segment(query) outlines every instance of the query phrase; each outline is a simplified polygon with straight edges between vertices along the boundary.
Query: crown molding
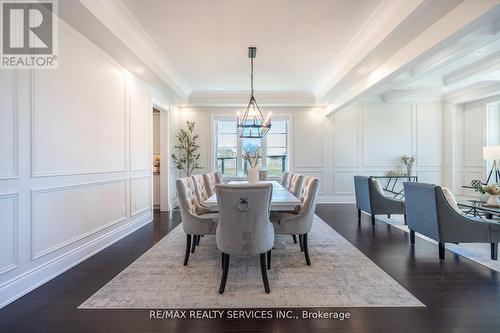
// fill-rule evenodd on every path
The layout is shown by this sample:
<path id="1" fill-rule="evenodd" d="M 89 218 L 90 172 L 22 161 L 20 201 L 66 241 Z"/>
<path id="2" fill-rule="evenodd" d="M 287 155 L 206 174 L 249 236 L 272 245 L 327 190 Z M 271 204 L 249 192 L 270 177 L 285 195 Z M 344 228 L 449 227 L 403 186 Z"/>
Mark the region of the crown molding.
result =
<path id="1" fill-rule="evenodd" d="M 80 3 L 90 12 L 108 29 L 134 53 L 141 60 L 163 80 L 180 98 L 185 99 L 189 96 L 192 90 L 190 86 L 173 64 L 169 60 L 126 7 L 121 1 L 113 0 L 100 1 L 96 0 L 80 0 Z"/>
<path id="2" fill-rule="evenodd" d="M 304 91 L 256 91 L 254 94 L 259 106 L 273 106 L 314 107 L 318 105 L 312 92 Z M 189 98 L 189 105 L 184 106 L 195 106 L 199 107 L 206 106 L 235 106 L 239 107 L 246 106 L 249 101 L 249 91 L 194 91 Z"/>

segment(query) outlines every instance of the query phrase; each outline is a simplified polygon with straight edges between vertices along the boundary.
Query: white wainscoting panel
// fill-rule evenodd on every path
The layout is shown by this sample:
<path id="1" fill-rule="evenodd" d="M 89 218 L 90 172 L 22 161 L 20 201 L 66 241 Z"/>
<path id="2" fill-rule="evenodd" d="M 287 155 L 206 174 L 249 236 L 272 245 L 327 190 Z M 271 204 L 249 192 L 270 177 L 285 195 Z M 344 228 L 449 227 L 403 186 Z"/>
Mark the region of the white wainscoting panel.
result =
<path id="1" fill-rule="evenodd" d="M 477 106 L 479 107 L 469 108 L 464 111 L 464 162 L 466 167 L 483 167 L 484 160 L 483 162 L 482 150 L 485 143 L 484 127 L 485 123 L 485 106 Z"/>
<path id="2" fill-rule="evenodd" d="M 0 179 L 5 179 L 16 178 L 18 175 L 18 125 L 17 80 L 16 72 L 12 70 L 1 70 L 0 73 L 0 158 Z"/>
<path id="3" fill-rule="evenodd" d="M 127 193 L 127 184 L 126 179 L 120 180 L 36 190 L 32 191 L 32 258 L 36 259 L 93 234 L 103 229 L 126 219 Z"/>
<path id="4" fill-rule="evenodd" d="M 18 193 L 13 193 L 11 194 L 0 194 L 0 270 L 0 274 L 3 274 L 14 269 L 18 266 Z"/>
<path id="5" fill-rule="evenodd" d="M 411 104 L 368 104 L 362 106 L 362 115 L 363 153 L 363 166 L 387 166 L 399 164 L 399 159 L 402 154 L 411 154 L 411 132 L 412 128 L 411 123 Z"/>
<path id="6" fill-rule="evenodd" d="M 134 216 L 138 214 L 151 208 L 151 188 L 150 186 L 151 182 L 151 178 L 148 176 L 140 176 L 142 177 L 130 178 L 130 198 L 131 216 Z"/>
<path id="7" fill-rule="evenodd" d="M 350 167 L 357 166 L 359 162 L 358 157 L 358 124 L 359 116 L 358 107 L 353 107 L 334 115 L 334 137 L 333 141 L 334 147 L 334 167 Z"/>
<path id="8" fill-rule="evenodd" d="M 419 104 L 416 106 L 417 110 L 417 118 L 416 131 L 417 135 L 416 156 L 417 154 L 416 165 L 419 167 L 437 167 L 443 165 L 444 147 L 443 148 L 444 138 L 444 114 L 441 104 Z"/>
<path id="9" fill-rule="evenodd" d="M 59 70 L 35 71 L 33 75 L 32 128 L 33 176 L 41 176 L 126 171 L 126 124 L 125 99 L 125 82 L 123 72 L 103 53 L 82 36 L 61 23 L 60 29 Z"/>
<path id="10" fill-rule="evenodd" d="M 307 111 L 297 112 L 294 113 L 292 137 L 294 171 L 295 169 L 310 168 L 317 169 L 323 167 L 323 121 L 329 121 L 321 114 L 320 110 L 312 109 Z"/>
<path id="11" fill-rule="evenodd" d="M 134 81 L 130 80 L 129 82 L 130 106 L 129 113 L 130 111 L 130 166 L 131 170 L 145 170 L 149 169 L 152 160 L 152 156 L 149 156 L 150 152 L 148 148 L 150 146 L 151 138 L 150 131 L 151 127 L 152 107 L 150 94 L 146 87 Z"/>
<path id="12" fill-rule="evenodd" d="M 340 171 L 338 170 L 334 172 L 334 178 L 333 191 L 334 195 L 349 195 L 354 194 L 354 176 L 359 174 L 355 171 Z"/>

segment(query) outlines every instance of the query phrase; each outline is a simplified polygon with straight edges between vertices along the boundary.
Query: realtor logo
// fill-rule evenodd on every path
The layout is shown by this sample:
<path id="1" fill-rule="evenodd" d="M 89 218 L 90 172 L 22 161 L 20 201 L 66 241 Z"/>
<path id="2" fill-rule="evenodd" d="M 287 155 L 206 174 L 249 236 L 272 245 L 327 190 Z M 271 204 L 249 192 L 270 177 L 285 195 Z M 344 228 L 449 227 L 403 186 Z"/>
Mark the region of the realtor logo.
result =
<path id="1" fill-rule="evenodd" d="M 57 24 L 58 18 L 55 16 L 57 4 L 54 0 L 38 1 L 1 0 L 1 9 L 2 27 L 1 64 L 1 69 L 25 69 L 29 68 L 44 69 L 53 69 L 57 68 Z"/>

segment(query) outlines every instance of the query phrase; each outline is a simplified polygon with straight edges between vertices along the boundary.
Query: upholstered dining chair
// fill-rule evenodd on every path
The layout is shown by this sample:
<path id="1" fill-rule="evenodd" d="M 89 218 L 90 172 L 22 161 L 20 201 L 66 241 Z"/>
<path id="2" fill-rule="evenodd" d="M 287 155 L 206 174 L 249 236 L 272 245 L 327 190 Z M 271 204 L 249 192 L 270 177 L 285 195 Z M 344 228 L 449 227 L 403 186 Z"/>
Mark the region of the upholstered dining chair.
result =
<path id="1" fill-rule="evenodd" d="M 191 176 L 193 180 L 195 187 L 195 193 L 197 197 L 198 201 L 201 206 L 205 206 L 204 203 L 207 200 L 209 196 L 207 192 L 207 187 L 206 189 L 204 178 L 202 174 L 197 174 L 192 176 Z"/>
<path id="2" fill-rule="evenodd" d="M 405 182 L 404 185 L 408 227 L 410 231 L 410 244 L 415 245 L 415 231 L 438 242 L 440 260 L 445 260 L 445 243 L 490 243 L 491 247 L 491 260 L 497 260 L 498 254 L 498 244 L 500 241 L 500 224 L 491 220 L 468 217 L 461 212 L 451 191 L 446 188 L 432 184 L 409 182 Z"/>
<path id="3" fill-rule="evenodd" d="M 185 251 L 184 265 L 185 267 L 188 263 L 190 252 L 194 253 L 197 244 L 202 235 L 215 235 L 218 219 L 218 214 L 212 212 L 199 204 L 195 191 L 195 187 L 193 179 L 190 176 L 176 180 L 176 185 L 180 207 L 181 217 L 183 229 L 187 236 L 186 250 Z"/>
<path id="4" fill-rule="evenodd" d="M 355 194 L 357 210 L 358 210 L 358 224 L 361 220 L 361 212 L 363 211 L 371 215 L 371 219 L 372 225 L 375 225 L 375 215 L 380 214 L 387 214 L 390 218 L 390 214 L 405 214 L 405 201 L 394 199 L 386 196 L 380 183 L 375 177 L 358 176 L 354 176 Z M 406 222 L 406 214 L 405 216 L 405 224 Z"/>
<path id="5" fill-rule="evenodd" d="M 266 294 L 270 292 L 266 269 L 266 252 L 269 260 L 274 242 L 274 230 L 269 218 L 272 193 L 272 183 L 262 183 L 253 185 L 240 185 L 220 184 L 216 185 L 216 192 L 218 200 L 220 219 L 217 227 L 216 236 L 217 247 L 222 253 L 223 272 L 219 290 L 220 295 L 224 292 L 228 274 L 229 266 L 230 256 L 239 256 L 260 255 L 260 260 L 261 272 Z"/>
<path id="6" fill-rule="evenodd" d="M 308 246 L 308 234 L 311 229 L 314 217 L 316 206 L 319 181 L 317 178 L 306 176 L 304 179 L 300 196 L 301 204 L 296 213 L 286 212 L 271 212 L 271 220 L 274 226 L 275 234 L 299 235 L 299 243 L 301 249 L 304 253 L 307 265 L 311 265 Z"/>
<path id="7" fill-rule="evenodd" d="M 222 176 L 220 172 L 214 172 L 216 173 L 211 173 L 203 174 L 203 178 L 208 197 L 209 197 L 215 193 L 215 185 L 218 184 L 222 183 Z"/>
<path id="8" fill-rule="evenodd" d="M 259 181 L 263 181 L 267 180 L 268 170 L 259 170 Z"/>
<path id="9" fill-rule="evenodd" d="M 289 177 L 288 186 L 287 188 L 289 192 L 291 192 L 294 196 L 299 197 L 301 190 L 304 176 L 300 174 L 295 173 L 291 173 Z"/>
<path id="10" fill-rule="evenodd" d="M 289 172 L 284 172 L 282 175 L 281 180 L 280 182 L 283 187 L 288 188 Z"/>

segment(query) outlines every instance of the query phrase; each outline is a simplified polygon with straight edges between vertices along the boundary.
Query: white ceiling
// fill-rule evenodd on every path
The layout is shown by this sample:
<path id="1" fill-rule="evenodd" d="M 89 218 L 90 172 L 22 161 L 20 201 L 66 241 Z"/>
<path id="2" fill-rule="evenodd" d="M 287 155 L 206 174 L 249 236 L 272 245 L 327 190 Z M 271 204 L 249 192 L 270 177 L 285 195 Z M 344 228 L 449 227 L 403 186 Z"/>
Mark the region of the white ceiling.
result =
<path id="1" fill-rule="evenodd" d="M 255 80 L 256 90 L 265 91 L 311 91 L 322 75 L 343 50 L 382 0 L 261 0 L 245 1 L 223 0 L 214 1 L 200 0 L 150 0 L 146 1 L 122 0 L 126 7 L 191 87 L 192 91 L 247 91 L 249 87 L 249 60 L 247 56 L 247 46 L 257 46 L 257 57 L 255 61 Z"/>

